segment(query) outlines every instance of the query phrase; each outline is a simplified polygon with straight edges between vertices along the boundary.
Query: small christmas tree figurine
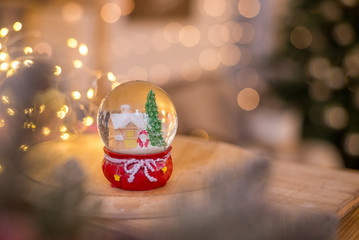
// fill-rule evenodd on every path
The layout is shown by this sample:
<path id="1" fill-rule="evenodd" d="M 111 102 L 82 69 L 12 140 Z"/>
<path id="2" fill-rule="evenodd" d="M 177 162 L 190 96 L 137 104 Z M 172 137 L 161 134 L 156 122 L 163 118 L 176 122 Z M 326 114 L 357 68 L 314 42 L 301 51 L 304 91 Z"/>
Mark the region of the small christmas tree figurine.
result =
<path id="1" fill-rule="evenodd" d="M 147 96 L 147 100 L 145 104 L 146 114 L 147 112 L 148 118 L 148 122 L 147 129 L 149 136 L 150 143 L 152 146 L 156 146 L 161 147 L 166 145 L 162 136 L 162 125 L 160 120 L 158 116 L 158 108 L 156 102 L 155 94 L 151 89 L 148 94 Z"/>

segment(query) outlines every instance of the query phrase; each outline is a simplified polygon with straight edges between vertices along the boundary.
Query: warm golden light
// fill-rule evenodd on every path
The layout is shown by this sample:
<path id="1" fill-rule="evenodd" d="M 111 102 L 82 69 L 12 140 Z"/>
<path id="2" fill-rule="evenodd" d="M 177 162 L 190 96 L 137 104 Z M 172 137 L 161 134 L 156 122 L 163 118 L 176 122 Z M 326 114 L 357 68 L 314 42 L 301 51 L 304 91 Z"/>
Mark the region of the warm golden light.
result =
<path id="1" fill-rule="evenodd" d="M 76 100 L 80 99 L 81 97 L 81 93 L 78 91 L 72 91 L 71 94 L 72 98 Z"/>
<path id="2" fill-rule="evenodd" d="M 8 54 L 4 52 L 0 52 L 0 60 L 2 61 L 4 61 L 8 58 Z"/>
<path id="3" fill-rule="evenodd" d="M 115 88 L 121 84 L 118 82 L 113 82 L 111 86 L 112 91 L 114 88 Z"/>
<path id="4" fill-rule="evenodd" d="M 90 88 L 87 92 L 87 97 L 88 99 L 92 99 L 94 96 L 94 89 Z"/>
<path id="5" fill-rule="evenodd" d="M 348 154 L 355 156 L 359 156 L 359 133 L 352 133 L 348 135 L 345 140 L 345 148 Z"/>
<path id="6" fill-rule="evenodd" d="M 11 67 L 14 69 L 18 69 L 20 65 L 20 62 L 16 60 L 11 63 Z"/>
<path id="7" fill-rule="evenodd" d="M 25 123 L 24 121 L 24 126 L 22 127 L 30 129 L 35 129 L 36 127 L 36 125 L 31 121 L 26 121 Z"/>
<path id="8" fill-rule="evenodd" d="M 9 69 L 6 74 L 6 78 L 8 78 L 12 76 L 15 72 L 15 70 L 13 69 Z"/>
<path id="9" fill-rule="evenodd" d="M 111 3 L 107 3 L 101 7 L 101 17 L 104 22 L 109 23 L 114 23 L 118 21 L 120 19 L 121 15 L 121 9 L 118 4 L 109 2 Z"/>
<path id="10" fill-rule="evenodd" d="M 87 48 L 86 44 L 83 44 L 83 43 L 79 45 L 79 53 L 84 56 L 86 56 L 88 53 L 88 46 Z"/>
<path id="11" fill-rule="evenodd" d="M 47 127 L 43 127 L 41 131 L 41 132 L 44 136 L 48 136 L 50 134 L 51 130 Z"/>
<path id="12" fill-rule="evenodd" d="M 238 93 L 237 98 L 237 102 L 239 107 L 246 111 L 251 111 L 257 108 L 259 104 L 260 100 L 260 97 L 258 93 L 255 89 L 249 88 L 245 88 Z"/>
<path id="13" fill-rule="evenodd" d="M 24 113 L 31 116 L 31 115 L 34 110 L 33 108 L 26 108 L 25 110 L 24 108 Z"/>
<path id="14" fill-rule="evenodd" d="M 67 127 L 63 125 L 59 127 L 59 131 L 63 133 L 67 131 Z"/>
<path id="15" fill-rule="evenodd" d="M 15 22 L 13 25 L 14 32 L 15 31 L 20 31 L 22 28 L 22 23 L 20 22 Z"/>
<path id="16" fill-rule="evenodd" d="M 14 110 L 11 108 L 7 108 L 7 114 L 10 116 L 14 116 L 15 114 L 15 110 Z"/>
<path id="17" fill-rule="evenodd" d="M 28 59 L 26 60 L 24 60 L 23 63 L 26 67 L 30 67 L 34 62 L 32 60 Z"/>
<path id="18" fill-rule="evenodd" d="M 312 35 L 308 28 L 307 28 L 303 26 L 297 26 L 290 34 L 290 41 L 294 47 L 298 48 L 299 49 L 303 49 L 307 48 L 311 45 L 312 41 Z"/>
<path id="19" fill-rule="evenodd" d="M 212 71 L 217 69 L 220 63 L 220 57 L 218 53 L 215 49 L 209 48 L 207 48 L 200 53 L 199 59 L 199 63 L 202 68 L 208 71 Z"/>
<path id="20" fill-rule="evenodd" d="M 187 47 L 193 47 L 197 45 L 199 43 L 200 39 L 200 33 L 197 27 L 191 25 L 187 25 L 180 30 L 179 35 L 179 39 L 182 45 L 186 46 Z"/>
<path id="21" fill-rule="evenodd" d="M 79 3 L 70 1 L 65 4 L 62 9 L 62 16 L 65 21 L 70 22 L 75 22 L 81 19 L 83 15 L 83 9 L 81 5 Z"/>
<path id="22" fill-rule="evenodd" d="M 40 114 L 44 112 L 46 108 L 46 105 L 42 104 L 41 106 L 40 104 L 39 111 Z"/>
<path id="23" fill-rule="evenodd" d="M 4 37 L 8 34 L 9 30 L 6 28 L 1 28 L 0 31 L 0 37 Z"/>
<path id="24" fill-rule="evenodd" d="M 25 152 L 26 151 L 28 150 L 29 146 L 25 144 L 22 144 L 19 148 L 20 150 Z"/>
<path id="25" fill-rule="evenodd" d="M 62 70 L 60 66 L 56 66 L 54 67 L 55 71 L 54 69 L 54 74 L 55 76 L 59 76 L 61 74 Z"/>
<path id="26" fill-rule="evenodd" d="M 30 47 L 28 46 L 24 48 L 24 52 L 25 54 L 29 54 L 33 53 L 33 49 Z"/>
<path id="27" fill-rule="evenodd" d="M 69 110 L 69 107 L 67 105 L 63 105 L 59 111 L 57 111 L 57 117 L 61 119 L 65 118 L 65 117 Z"/>
<path id="28" fill-rule="evenodd" d="M 253 18 L 257 16 L 260 10 L 261 6 L 259 1 L 257 0 L 239 0 L 238 5 L 238 10 L 241 15 L 247 18 Z"/>
<path id="29" fill-rule="evenodd" d="M 77 60 L 73 60 L 73 63 L 72 61 L 74 68 L 78 69 L 82 67 L 83 64 L 81 60 L 75 59 Z"/>
<path id="30" fill-rule="evenodd" d="M 2 48 L 2 44 L 0 42 L 0 51 Z"/>
<path id="31" fill-rule="evenodd" d="M 7 63 L 4 63 L 0 64 L 0 70 L 3 71 L 7 71 L 9 68 L 9 64 Z"/>
<path id="32" fill-rule="evenodd" d="M 88 126 L 87 127 L 92 125 L 94 123 L 94 119 L 90 116 L 83 118 L 82 122 L 84 126 Z"/>
<path id="33" fill-rule="evenodd" d="M 70 138 L 70 134 L 68 133 L 62 133 L 60 136 L 61 139 L 65 141 L 69 139 Z"/>
<path id="34" fill-rule="evenodd" d="M 2 96 L 1 99 L 4 104 L 9 104 L 9 97 L 7 96 Z"/>
<path id="35" fill-rule="evenodd" d="M 107 75 L 108 80 L 114 82 L 112 81 L 116 81 L 116 77 L 112 72 L 108 72 Z"/>
<path id="36" fill-rule="evenodd" d="M 69 38 L 67 41 L 67 46 L 71 48 L 75 48 L 79 45 L 78 44 L 77 40 L 73 38 Z"/>
<path id="37" fill-rule="evenodd" d="M 0 128 L 4 127 L 5 125 L 5 120 L 4 119 L 0 119 Z"/>

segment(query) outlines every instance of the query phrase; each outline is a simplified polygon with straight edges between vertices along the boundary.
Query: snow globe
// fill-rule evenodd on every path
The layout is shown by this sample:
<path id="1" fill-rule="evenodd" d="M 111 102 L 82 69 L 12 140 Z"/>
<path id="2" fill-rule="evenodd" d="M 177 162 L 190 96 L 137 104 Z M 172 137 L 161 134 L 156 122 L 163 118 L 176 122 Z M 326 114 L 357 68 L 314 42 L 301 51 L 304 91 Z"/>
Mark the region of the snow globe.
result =
<path id="1" fill-rule="evenodd" d="M 143 81 L 131 81 L 119 85 L 107 94 L 100 105 L 98 113 L 97 123 L 100 136 L 105 145 L 102 169 L 105 176 L 110 182 L 112 187 L 135 191 L 148 190 L 164 186 L 172 174 L 173 167 L 171 153 L 171 144 L 176 134 L 178 122 L 176 111 L 174 106 L 168 95 L 159 87 L 151 83 Z"/>

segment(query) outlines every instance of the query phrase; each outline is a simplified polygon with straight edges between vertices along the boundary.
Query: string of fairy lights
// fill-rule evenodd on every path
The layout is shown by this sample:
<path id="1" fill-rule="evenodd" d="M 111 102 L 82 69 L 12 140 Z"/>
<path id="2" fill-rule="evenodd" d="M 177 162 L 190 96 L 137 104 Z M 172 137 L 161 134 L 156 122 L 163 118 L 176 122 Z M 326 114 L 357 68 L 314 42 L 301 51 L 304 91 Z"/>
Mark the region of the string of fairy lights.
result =
<path id="1" fill-rule="evenodd" d="M 97 106 L 93 103 L 97 95 L 97 82 L 105 78 L 113 88 L 120 84 L 125 79 L 139 79 L 151 81 L 160 85 L 166 83 L 171 77 L 180 76 L 183 81 L 197 81 L 206 72 L 212 72 L 223 67 L 230 71 L 234 71 L 239 90 L 237 98 L 237 104 L 240 109 L 247 111 L 255 110 L 259 106 L 260 96 L 256 88 L 260 80 L 259 74 L 250 67 L 252 56 L 249 46 L 256 39 L 256 29 L 251 20 L 260 14 L 261 4 L 258 0 L 229 0 L 225 1 L 217 0 L 198 0 L 195 7 L 199 14 L 208 18 L 208 25 L 184 24 L 180 22 L 169 22 L 160 28 L 148 33 L 136 34 L 129 38 L 122 36 L 115 37 L 109 46 L 114 60 L 122 62 L 131 54 L 142 56 L 152 55 L 154 51 L 161 53 L 169 53 L 174 49 L 178 49 L 197 53 L 186 59 L 178 59 L 182 64 L 175 63 L 176 69 L 166 63 L 157 63 L 150 67 L 139 64 L 129 67 L 126 73 L 120 72 L 105 72 L 89 68 L 85 63 L 90 49 L 87 44 L 74 37 L 67 38 L 64 44 L 68 49 L 78 52 L 75 58 L 62 64 L 54 64 L 52 73 L 58 82 L 71 80 L 74 72 L 80 71 L 86 74 L 89 80 L 86 90 L 76 89 L 61 92 L 66 100 L 56 106 L 56 110 L 52 109 L 45 103 L 29 108 L 23 109 L 22 113 L 11 107 L 12 99 L 8 96 L 1 93 L 1 102 L 4 112 L 0 112 L 0 129 L 8 126 L 5 116 L 14 117 L 18 114 L 23 114 L 29 117 L 23 124 L 23 128 L 46 137 L 58 138 L 64 141 L 71 139 L 75 134 L 93 125 Z M 22 52 L 26 59 L 20 61 L 19 56 L 15 58 L 10 54 L 7 43 L 14 34 L 22 35 L 22 22 L 15 22 L 10 29 L 6 27 L 0 29 L 0 73 L 1 79 L 7 79 L 14 75 L 20 67 L 31 67 L 36 59 L 31 57 L 43 52 L 49 56 L 53 55 L 51 45 L 45 42 L 40 42 L 33 46 L 24 46 Z M 131 14 L 135 7 L 135 2 L 131 0 L 119 0 L 104 3 L 99 11 L 102 20 L 105 24 L 112 25 L 121 21 L 123 17 Z M 77 1 L 68 1 L 63 4 L 62 15 L 65 22 L 77 23 L 84 16 L 84 7 Z M 42 125 L 32 120 L 31 116 L 40 115 L 50 111 L 58 121 L 55 126 Z M 23 151 L 28 151 L 31 143 L 23 143 L 18 148 Z M 204 132 L 203 136 L 209 136 L 204 129 L 198 129 L 194 131 Z M 232 21 L 240 16 L 240 21 Z M 73 116 L 77 111 L 82 113 Z M 63 64 L 71 65 L 71 69 Z M 67 119 L 77 119 L 72 122 Z"/>
<path id="2" fill-rule="evenodd" d="M 93 80 L 86 92 L 86 97 L 83 97 L 80 91 L 76 90 L 68 92 L 61 92 L 67 100 L 67 103 L 58 105 L 55 111 L 49 109 L 45 102 L 36 103 L 36 106 L 25 108 L 21 111 L 12 106 L 17 100 L 12 98 L 4 91 L 1 92 L 0 100 L 2 105 L 0 115 L 0 129 L 7 127 L 12 120 L 19 115 L 25 116 L 23 124 L 23 128 L 42 135 L 44 140 L 51 135 L 51 139 L 58 138 L 65 141 L 70 139 L 77 133 L 83 131 L 88 127 L 94 124 L 94 116 L 96 112 L 96 107 L 92 101 L 96 95 L 96 81 L 106 75 L 108 81 L 112 82 L 116 81 L 116 77 L 112 72 L 104 73 L 90 69 L 85 65 L 81 59 L 75 59 L 71 61 L 73 69 L 69 71 L 80 69 L 89 75 Z M 22 48 L 22 53 L 20 57 L 13 57 L 10 51 L 12 47 L 9 43 L 18 34 L 22 39 L 25 35 L 21 33 L 22 27 L 22 22 L 15 22 L 11 28 L 4 27 L 0 29 L 0 79 L 2 84 L 7 81 L 21 68 L 31 68 L 37 58 L 36 53 L 47 50 L 42 48 L 37 49 L 31 46 L 26 46 Z M 88 46 L 84 43 L 80 43 L 74 38 L 69 38 L 66 43 L 67 47 L 76 50 L 81 56 L 85 57 L 88 53 Z M 57 119 L 61 122 L 54 127 L 34 123 L 39 122 L 38 118 L 46 112 L 50 112 L 50 120 Z M 62 81 L 61 77 L 65 74 L 61 65 L 52 65 L 53 72 L 52 73 L 58 83 Z M 82 113 L 75 123 L 65 124 L 63 120 L 69 117 L 73 113 L 80 110 Z M 24 143 L 19 145 L 19 150 L 24 151 L 28 151 L 30 146 L 35 143 Z M 85 105 L 79 102 L 82 98 L 86 98 Z M 9 122 L 5 121 L 6 115 Z M 24 60 L 19 60 L 25 58 Z"/>

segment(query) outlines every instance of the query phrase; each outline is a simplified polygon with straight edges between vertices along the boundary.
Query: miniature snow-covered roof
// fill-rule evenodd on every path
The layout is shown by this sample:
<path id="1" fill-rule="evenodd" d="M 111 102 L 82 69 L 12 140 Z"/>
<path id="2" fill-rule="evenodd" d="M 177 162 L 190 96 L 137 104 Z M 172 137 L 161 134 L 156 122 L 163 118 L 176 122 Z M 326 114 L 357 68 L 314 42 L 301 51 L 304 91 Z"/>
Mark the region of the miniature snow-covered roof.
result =
<path id="1" fill-rule="evenodd" d="M 114 129 L 124 128 L 130 123 L 134 124 L 137 128 L 142 129 L 146 129 L 145 121 L 144 118 L 144 114 L 136 111 L 135 113 L 124 112 L 124 113 L 111 114 L 111 116 L 110 117 L 113 124 Z"/>

